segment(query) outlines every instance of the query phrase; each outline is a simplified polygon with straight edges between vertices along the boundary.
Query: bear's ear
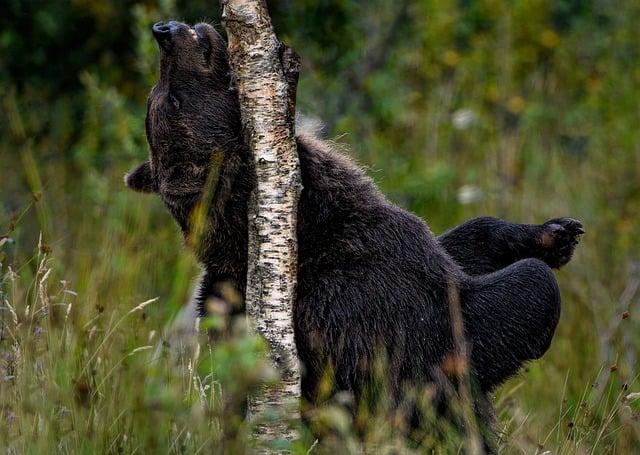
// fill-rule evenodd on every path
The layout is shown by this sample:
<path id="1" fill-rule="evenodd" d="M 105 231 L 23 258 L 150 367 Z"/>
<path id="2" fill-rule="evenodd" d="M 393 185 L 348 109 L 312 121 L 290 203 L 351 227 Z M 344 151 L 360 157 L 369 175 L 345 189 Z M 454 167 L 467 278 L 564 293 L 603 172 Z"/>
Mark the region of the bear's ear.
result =
<path id="1" fill-rule="evenodd" d="M 149 193 L 158 191 L 158 187 L 152 173 L 149 161 L 144 161 L 133 170 L 124 176 L 124 181 L 127 186 L 135 191 Z"/>

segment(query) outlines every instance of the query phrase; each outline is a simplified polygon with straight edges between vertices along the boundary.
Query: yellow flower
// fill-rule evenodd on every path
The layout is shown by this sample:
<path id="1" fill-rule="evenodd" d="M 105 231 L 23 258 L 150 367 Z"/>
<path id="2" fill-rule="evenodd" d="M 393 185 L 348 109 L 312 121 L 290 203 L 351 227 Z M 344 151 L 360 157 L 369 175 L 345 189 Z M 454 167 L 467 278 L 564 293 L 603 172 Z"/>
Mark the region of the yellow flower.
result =
<path id="1" fill-rule="evenodd" d="M 444 54 L 443 59 L 444 63 L 449 66 L 453 67 L 457 65 L 460 61 L 461 57 L 460 57 L 459 53 L 454 50 L 447 50 Z"/>
<path id="2" fill-rule="evenodd" d="M 507 108 L 511 113 L 515 114 L 519 114 L 524 110 L 526 103 L 522 97 L 516 95 L 509 98 L 507 102 Z"/>
<path id="3" fill-rule="evenodd" d="M 541 35 L 540 40 L 543 46 L 550 48 L 554 48 L 559 44 L 560 38 L 558 34 L 552 30 L 548 29 L 543 31 Z"/>

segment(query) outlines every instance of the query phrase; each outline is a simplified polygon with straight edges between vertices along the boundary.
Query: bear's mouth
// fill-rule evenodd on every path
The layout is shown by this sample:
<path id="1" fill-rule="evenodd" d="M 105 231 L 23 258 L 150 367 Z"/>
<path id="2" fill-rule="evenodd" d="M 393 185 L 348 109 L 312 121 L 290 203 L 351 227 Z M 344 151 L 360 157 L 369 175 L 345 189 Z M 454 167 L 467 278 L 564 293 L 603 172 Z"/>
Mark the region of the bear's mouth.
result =
<path id="1" fill-rule="evenodd" d="M 193 40 L 200 43 L 207 38 L 201 29 L 199 32 L 197 25 L 196 27 L 190 27 L 189 25 L 173 21 L 169 21 L 167 22 L 157 22 L 152 27 L 152 33 L 162 49 L 169 50 L 179 35 L 193 38 Z"/>
<path id="2" fill-rule="evenodd" d="M 193 40 L 192 42 L 196 44 L 206 52 L 210 51 L 212 47 L 211 42 L 211 37 L 208 28 L 208 24 L 204 23 L 199 23 L 192 27 L 186 24 L 174 21 L 158 22 L 152 26 L 152 32 L 161 49 L 169 54 L 172 51 L 175 45 L 187 45 L 186 41 Z"/>

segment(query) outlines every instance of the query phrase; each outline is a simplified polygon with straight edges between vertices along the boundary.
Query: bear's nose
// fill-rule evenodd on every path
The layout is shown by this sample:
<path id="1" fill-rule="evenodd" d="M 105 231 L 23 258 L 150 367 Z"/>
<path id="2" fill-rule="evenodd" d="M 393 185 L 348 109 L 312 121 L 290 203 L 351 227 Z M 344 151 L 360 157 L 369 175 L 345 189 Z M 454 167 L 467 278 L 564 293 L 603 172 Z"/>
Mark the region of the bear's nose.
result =
<path id="1" fill-rule="evenodd" d="M 152 26 L 152 31 L 154 36 L 158 42 L 162 47 L 166 49 L 167 44 L 171 41 L 172 34 L 178 29 L 179 23 L 174 21 L 167 22 L 158 22 Z"/>

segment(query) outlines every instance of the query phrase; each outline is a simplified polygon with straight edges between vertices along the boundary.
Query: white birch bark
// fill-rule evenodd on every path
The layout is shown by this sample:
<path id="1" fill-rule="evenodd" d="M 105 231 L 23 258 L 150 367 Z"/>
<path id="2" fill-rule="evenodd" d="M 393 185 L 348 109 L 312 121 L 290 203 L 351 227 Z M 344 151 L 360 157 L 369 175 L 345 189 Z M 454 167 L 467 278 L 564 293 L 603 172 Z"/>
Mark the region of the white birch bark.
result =
<path id="1" fill-rule="evenodd" d="M 300 392 L 300 374 L 293 327 L 293 306 L 295 298 L 297 271 L 297 207 L 301 188 L 299 166 L 294 129 L 295 94 L 299 64 L 297 55 L 278 41 L 274 33 L 264 0 L 222 0 L 224 23 L 228 33 L 230 60 L 239 95 L 242 119 L 246 140 L 253 152 L 257 184 L 251 197 L 249 208 L 249 240 L 246 306 L 251 327 L 266 339 L 270 348 L 270 356 L 282 379 L 278 386 L 268 388 L 250 400 L 249 412 L 252 419 L 260 418 L 268 408 L 273 407 L 281 413 L 287 408 L 287 417 L 297 417 Z M 296 434 L 283 423 L 261 424 L 256 431 L 260 439 L 293 438 Z"/>

